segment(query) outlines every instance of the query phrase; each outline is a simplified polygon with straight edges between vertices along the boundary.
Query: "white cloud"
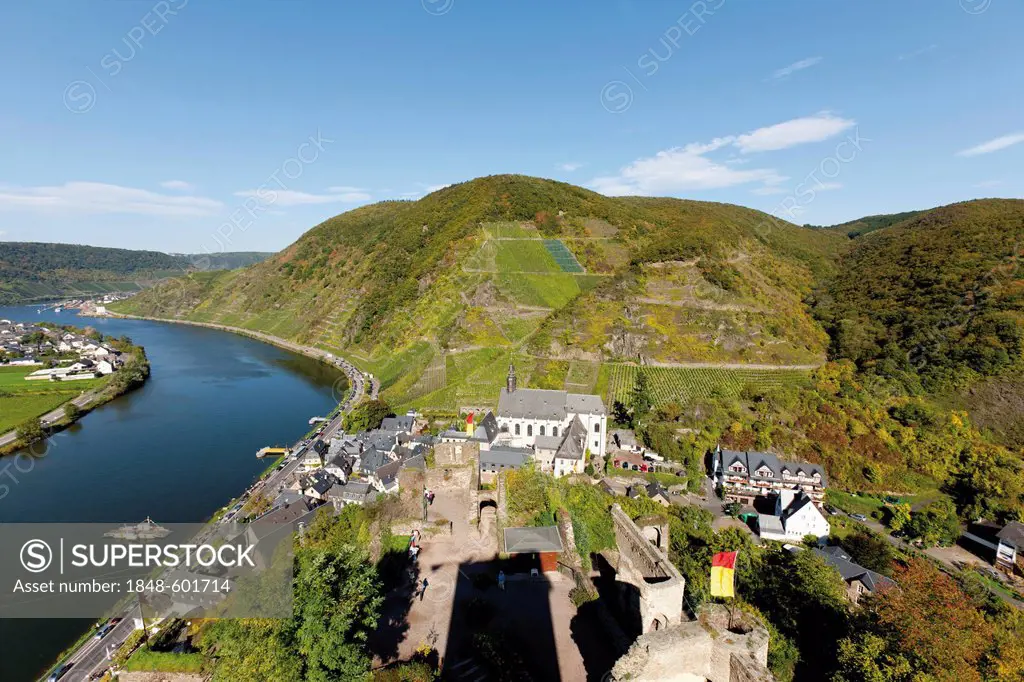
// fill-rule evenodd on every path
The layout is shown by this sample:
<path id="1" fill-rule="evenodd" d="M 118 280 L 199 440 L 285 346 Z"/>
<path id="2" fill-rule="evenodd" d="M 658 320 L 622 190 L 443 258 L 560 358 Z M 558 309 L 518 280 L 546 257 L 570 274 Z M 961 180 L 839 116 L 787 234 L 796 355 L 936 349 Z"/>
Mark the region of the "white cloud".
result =
<path id="1" fill-rule="evenodd" d="M 690 190 L 716 189 L 757 182 L 767 185 L 777 184 L 785 179 L 776 170 L 769 168 L 738 170 L 704 157 L 712 146 L 692 144 L 681 148 L 675 148 L 659 152 L 653 157 L 639 159 L 620 170 L 618 175 L 594 178 L 589 184 L 595 190 L 607 195 L 658 195 Z"/>
<path id="2" fill-rule="evenodd" d="M 178 191 L 190 191 L 194 189 L 194 185 L 188 182 L 181 180 L 168 180 L 160 183 L 160 186 L 166 189 Z"/>
<path id="3" fill-rule="evenodd" d="M 414 183 L 419 186 L 419 189 L 405 192 L 399 194 L 399 198 L 410 199 L 417 199 L 432 193 L 451 186 L 451 183 L 429 185 L 425 183 Z"/>
<path id="4" fill-rule="evenodd" d="M 733 135 L 716 138 L 708 142 L 690 144 L 661 151 L 652 157 L 639 159 L 620 169 L 616 175 L 595 177 L 587 185 L 606 195 L 652 195 L 676 193 L 681 191 L 715 189 L 757 183 L 761 185 L 755 192 L 766 195 L 785 193 L 777 186 L 788 179 L 773 168 L 740 168 L 750 160 L 730 157 L 721 163 L 708 157 L 713 152 L 729 147 L 738 149 L 742 153 L 776 150 L 805 143 L 821 141 L 833 136 L 854 125 L 855 121 L 837 117 L 827 112 L 813 116 L 795 119 L 737 136 Z"/>
<path id="5" fill-rule="evenodd" d="M 817 181 L 812 185 L 807 184 L 806 181 L 797 186 L 798 190 L 802 186 L 809 191 L 818 192 L 838 190 L 843 187 L 842 183 L 836 182 L 823 182 Z M 757 188 L 752 190 L 753 194 L 761 196 L 789 194 L 791 190 L 787 188 L 775 185 L 776 186 L 769 185 Z"/>
<path id="6" fill-rule="evenodd" d="M 855 125 L 855 120 L 838 117 L 828 112 L 822 112 L 813 116 L 799 118 L 759 129 L 737 137 L 735 143 L 742 153 L 770 151 L 783 149 L 800 144 L 823 141 Z"/>
<path id="7" fill-rule="evenodd" d="M 973 147 L 957 152 L 956 156 L 968 157 L 986 154 L 1001 150 L 1020 143 L 1024 141 L 1024 132 L 1019 132 L 1002 136 L 988 141 Z"/>
<path id="8" fill-rule="evenodd" d="M 251 197 L 259 199 L 263 203 L 284 207 L 289 206 L 314 205 L 334 203 L 356 203 L 370 201 L 373 197 L 368 193 L 357 188 L 341 187 L 333 187 L 328 189 L 329 194 L 315 194 L 291 190 L 287 190 L 268 188 L 237 191 L 234 195 L 240 197 Z M 341 190 L 356 190 L 354 191 L 339 191 Z"/>
<path id="9" fill-rule="evenodd" d="M 985 181 L 979 182 L 972 185 L 976 188 L 992 188 L 1001 186 L 1004 184 L 1002 180 L 989 180 Z"/>
<path id="10" fill-rule="evenodd" d="M 567 162 L 559 165 L 559 169 L 566 172 L 573 172 L 583 167 L 583 164 L 578 162 Z"/>
<path id="11" fill-rule="evenodd" d="M 897 59 L 900 61 L 910 60 L 928 53 L 934 50 L 938 47 L 937 44 L 931 44 L 929 45 L 905 54 L 900 54 Z"/>
<path id="12" fill-rule="evenodd" d="M 822 57 L 818 56 L 814 56 L 800 60 L 782 68 L 778 69 L 772 73 L 768 80 L 778 80 L 789 76 L 796 72 L 815 66 L 822 61 Z"/>
<path id="13" fill-rule="evenodd" d="M 0 209 L 27 210 L 70 210 L 98 214 L 127 214 L 180 217 L 185 216 L 207 216 L 216 214 L 224 205 L 219 201 L 195 196 L 166 195 L 146 190 L 96 182 L 68 182 L 59 186 L 23 187 L 0 185 Z"/>

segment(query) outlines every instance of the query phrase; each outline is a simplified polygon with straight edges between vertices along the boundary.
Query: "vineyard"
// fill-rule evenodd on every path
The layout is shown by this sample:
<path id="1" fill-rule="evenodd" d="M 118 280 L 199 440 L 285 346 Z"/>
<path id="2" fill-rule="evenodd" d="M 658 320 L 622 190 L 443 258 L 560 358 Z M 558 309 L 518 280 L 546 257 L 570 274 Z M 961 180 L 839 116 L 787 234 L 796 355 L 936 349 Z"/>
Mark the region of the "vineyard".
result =
<path id="1" fill-rule="evenodd" d="M 713 397 L 731 398 L 739 395 L 744 388 L 764 389 L 797 383 L 806 380 L 807 372 L 796 370 L 750 370 L 742 369 L 641 367 L 621 364 L 609 364 L 602 367 L 602 373 L 607 373 L 608 401 L 609 405 L 615 401 L 628 402 L 629 394 L 635 383 L 636 373 L 642 369 L 647 375 L 652 397 L 656 405 L 671 402 L 684 404 Z"/>

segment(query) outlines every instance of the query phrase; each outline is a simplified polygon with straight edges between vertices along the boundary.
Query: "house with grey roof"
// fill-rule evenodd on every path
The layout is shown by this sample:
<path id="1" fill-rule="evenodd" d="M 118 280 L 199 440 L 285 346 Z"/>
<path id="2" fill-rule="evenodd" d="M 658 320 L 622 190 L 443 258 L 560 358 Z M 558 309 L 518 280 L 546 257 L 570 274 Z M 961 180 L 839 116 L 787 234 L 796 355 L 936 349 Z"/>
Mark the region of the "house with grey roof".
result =
<path id="1" fill-rule="evenodd" d="M 820 537 L 829 537 L 831 529 L 829 522 L 811 497 L 802 490 L 798 491 L 787 489 L 779 492 L 776 501 L 775 515 L 762 515 L 758 516 L 759 528 L 759 536 L 764 539 L 786 542 L 798 542 L 807 536 Z"/>
<path id="2" fill-rule="evenodd" d="M 1011 573 L 1016 569 L 1021 571 L 1021 567 L 1018 562 L 1019 558 L 1024 558 L 1024 524 L 1014 521 L 1009 523 L 996 534 L 998 541 L 996 552 L 996 567 Z"/>
<path id="3" fill-rule="evenodd" d="M 463 429 L 452 427 L 440 434 L 440 443 L 456 443 L 460 444 L 473 443 L 478 444 L 480 452 L 490 449 L 495 442 L 499 435 L 499 425 L 493 413 L 489 411 L 481 420 L 475 420 L 474 412 L 468 415 Z"/>
<path id="4" fill-rule="evenodd" d="M 723 449 L 719 446 L 712 456 L 712 477 L 717 486 L 721 488 L 725 501 L 734 501 L 751 505 L 756 497 L 779 493 L 784 490 L 803 491 L 818 505 L 822 504 L 827 483 L 827 478 L 823 467 L 817 464 L 781 460 L 772 453 L 749 451 L 736 451 Z"/>
<path id="5" fill-rule="evenodd" d="M 559 477 L 576 473 L 582 473 L 586 465 L 587 439 L 587 431 L 578 415 L 574 415 L 567 429 L 559 436 L 539 436 L 535 437 L 534 458 L 540 470 Z"/>
<path id="6" fill-rule="evenodd" d="M 300 477 L 299 481 L 300 489 L 305 496 L 318 501 L 325 501 L 327 497 L 327 491 L 338 481 L 335 477 L 323 469 L 319 469 L 304 475 Z"/>
<path id="7" fill-rule="evenodd" d="M 516 448 L 505 446 L 499 446 L 479 453 L 480 482 L 487 484 L 492 483 L 497 475 L 504 471 L 521 468 L 532 461 L 534 453 L 532 449 L 526 448 Z"/>
<path id="8" fill-rule="evenodd" d="M 376 469 L 369 477 L 369 481 L 380 493 L 389 493 L 398 492 L 399 488 L 398 474 L 402 466 L 402 461 L 396 460 L 388 463 Z"/>
<path id="9" fill-rule="evenodd" d="M 505 387 L 501 389 L 496 417 L 498 428 L 498 440 L 514 447 L 535 447 L 538 438 L 550 437 L 563 439 L 575 420 L 579 421 L 584 434 L 583 451 L 602 458 L 605 454 L 607 434 L 607 411 L 601 398 L 595 395 L 575 394 L 560 390 L 528 389 L 518 388 L 514 366 L 510 365 Z"/>
<path id="10" fill-rule="evenodd" d="M 332 487 L 328 493 L 328 501 L 339 511 L 344 507 L 350 504 L 354 504 L 363 505 L 376 499 L 377 492 L 372 485 L 366 482 L 350 481 L 346 484 L 338 484 Z"/>
<path id="11" fill-rule="evenodd" d="M 856 564 L 841 546 L 830 546 L 823 549 L 814 548 L 814 552 L 837 570 L 847 586 L 847 598 L 856 605 L 864 594 L 871 594 L 885 587 L 895 586 L 895 582 L 890 578 Z"/>
<path id="12" fill-rule="evenodd" d="M 415 423 L 415 416 L 411 415 L 404 415 L 402 416 L 390 417 L 384 418 L 380 428 L 383 430 L 411 434 Z"/>

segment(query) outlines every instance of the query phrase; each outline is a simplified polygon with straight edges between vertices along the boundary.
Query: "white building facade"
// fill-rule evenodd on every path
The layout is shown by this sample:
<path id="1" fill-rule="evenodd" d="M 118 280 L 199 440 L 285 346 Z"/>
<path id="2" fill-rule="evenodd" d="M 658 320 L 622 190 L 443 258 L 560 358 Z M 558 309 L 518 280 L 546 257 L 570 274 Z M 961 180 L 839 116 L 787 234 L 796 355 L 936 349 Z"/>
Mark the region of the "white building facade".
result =
<path id="1" fill-rule="evenodd" d="M 499 438 L 513 447 L 535 448 L 539 436 L 542 443 L 550 443 L 552 438 L 564 439 L 573 423 L 573 419 L 578 419 L 586 433 L 584 449 L 594 456 L 605 457 L 607 435 L 607 409 L 599 396 L 569 393 L 565 391 L 517 388 L 514 367 L 510 366 L 506 387 L 501 390 L 496 418 L 499 426 Z"/>

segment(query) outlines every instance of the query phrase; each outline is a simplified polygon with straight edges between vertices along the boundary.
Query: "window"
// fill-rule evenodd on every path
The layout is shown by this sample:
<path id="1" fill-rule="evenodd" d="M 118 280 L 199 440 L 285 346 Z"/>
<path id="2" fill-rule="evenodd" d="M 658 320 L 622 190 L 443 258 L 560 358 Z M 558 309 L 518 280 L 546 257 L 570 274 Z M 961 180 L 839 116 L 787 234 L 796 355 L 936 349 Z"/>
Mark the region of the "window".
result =
<path id="1" fill-rule="evenodd" d="M 594 424 L 594 432 L 596 433 L 600 433 L 600 422 L 598 422 Z"/>
<path id="2" fill-rule="evenodd" d="M 520 424 L 516 423 L 514 427 L 514 431 L 516 436 L 519 436 L 521 432 Z"/>
<path id="3" fill-rule="evenodd" d="M 539 428 L 539 435 L 541 436 L 545 436 L 545 426 L 543 425 L 542 424 Z"/>
<path id="4" fill-rule="evenodd" d="M 533 436 L 533 428 L 532 424 L 528 425 L 527 426 L 527 436 Z"/>
<path id="5" fill-rule="evenodd" d="M 596 440 L 594 442 L 594 447 L 595 449 L 599 448 L 599 442 L 600 441 Z"/>
<path id="6" fill-rule="evenodd" d="M 552 435 L 553 437 L 557 437 L 558 435 L 558 428 L 557 426 L 553 426 L 552 429 Z"/>

